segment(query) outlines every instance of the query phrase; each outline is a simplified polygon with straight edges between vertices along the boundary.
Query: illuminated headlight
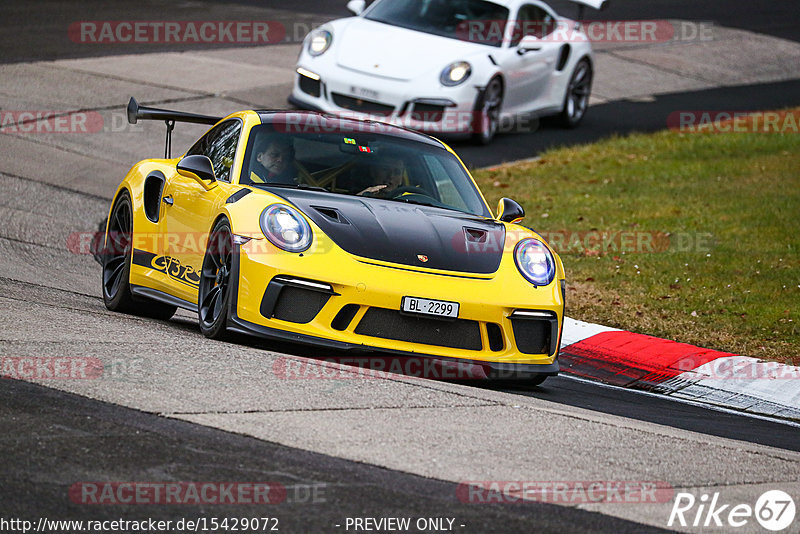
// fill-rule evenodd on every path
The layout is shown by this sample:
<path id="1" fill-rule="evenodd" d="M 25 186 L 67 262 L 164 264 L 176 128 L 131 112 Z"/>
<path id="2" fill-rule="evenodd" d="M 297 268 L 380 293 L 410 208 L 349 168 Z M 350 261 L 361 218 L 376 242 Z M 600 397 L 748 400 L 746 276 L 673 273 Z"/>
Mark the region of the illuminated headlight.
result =
<path id="1" fill-rule="evenodd" d="M 543 243 L 536 239 L 532 238 L 522 240 L 518 243 L 515 249 L 515 262 L 518 269 L 523 276 L 530 282 L 536 286 L 544 286 L 549 284 L 553 281 L 555 273 L 555 261 L 551 252 Z"/>
<path id="2" fill-rule="evenodd" d="M 312 33 L 308 41 L 308 51 L 311 56 L 318 56 L 327 51 L 331 44 L 332 40 L 332 35 L 330 31 L 324 30 L 319 30 L 313 33 Z"/>
<path id="3" fill-rule="evenodd" d="M 262 231 L 269 241 L 277 247 L 289 252 L 301 252 L 306 250 L 310 247 L 312 240 L 312 232 L 310 226 L 302 215 L 292 207 L 281 204 L 275 204 L 266 208 L 262 213 L 260 219 L 260 224 Z"/>
<path id="4" fill-rule="evenodd" d="M 443 70 L 440 76 L 441 83 L 446 86 L 455 86 L 460 84 L 467 80 L 471 74 L 471 66 L 468 62 L 460 61 L 458 62 L 454 62 Z"/>

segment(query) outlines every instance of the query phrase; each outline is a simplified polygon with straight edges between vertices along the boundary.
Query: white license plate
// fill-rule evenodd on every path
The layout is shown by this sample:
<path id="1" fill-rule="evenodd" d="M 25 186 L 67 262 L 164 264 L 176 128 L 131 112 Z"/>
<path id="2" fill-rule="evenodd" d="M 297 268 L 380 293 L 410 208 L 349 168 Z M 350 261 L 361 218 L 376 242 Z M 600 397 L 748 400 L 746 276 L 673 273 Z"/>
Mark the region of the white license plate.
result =
<path id="1" fill-rule="evenodd" d="M 427 315 L 450 318 L 457 318 L 459 313 L 459 303 L 453 302 L 434 300 L 407 296 L 402 298 L 401 309 L 403 312 Z"/>
<path id="2" fill-rule="evenodd" d="M 377 91 L 365 88 L 354 86 L 350 87 L 351 94 L 357 97 L 364 98 L 372 100 L 377 100 L 380 98 L 380 94 Z"/>

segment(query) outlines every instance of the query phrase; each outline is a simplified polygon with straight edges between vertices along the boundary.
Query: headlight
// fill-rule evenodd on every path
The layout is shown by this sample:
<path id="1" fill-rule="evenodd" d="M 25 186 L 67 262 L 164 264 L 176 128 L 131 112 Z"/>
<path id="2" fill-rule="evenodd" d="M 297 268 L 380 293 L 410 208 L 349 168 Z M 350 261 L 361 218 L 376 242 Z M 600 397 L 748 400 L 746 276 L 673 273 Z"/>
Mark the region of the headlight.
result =
<path id="1" fill-rule="evenodd" d="M 471 66 L 468 62 L 460 61 L 458 62 L 454 62 L 443 70 L 440 76 L 440 82 L 446 86 L 456 86 L 466 81 L 471 74 Z"/>
<path id="2" fill-rule="evenodd" d="M 318 56 L 324 53 L 330 47 L 332 40 L 332 32 L 325 30 L 319 30 L 313 33 L 312 33 L 308 42 L 308 51 L 311 56 Z"/>
<path id="3" fill-rule="evenodd" d="M 523 276 L 530 282 L 536 286 L 544 286 L 549 284 L 553 281 L 555 274 L 555 261 L 551 252 L 541 241 L 533 238 L 528 238 L 519 242 L 515 248 L 515 262 L 518 269 Z"/>
<path id="4" fill-rule="evenodd" d="M 292 207 L 281 204 L 276 204 L 266 207 L 260 217 L 260 224 L 262 231 L 269 241 L 277 247 L 290 252 L 301 252 L 306 250 L 310 247 L 312 240 L 312 232 L 310 226 L 302 215 Z"/>

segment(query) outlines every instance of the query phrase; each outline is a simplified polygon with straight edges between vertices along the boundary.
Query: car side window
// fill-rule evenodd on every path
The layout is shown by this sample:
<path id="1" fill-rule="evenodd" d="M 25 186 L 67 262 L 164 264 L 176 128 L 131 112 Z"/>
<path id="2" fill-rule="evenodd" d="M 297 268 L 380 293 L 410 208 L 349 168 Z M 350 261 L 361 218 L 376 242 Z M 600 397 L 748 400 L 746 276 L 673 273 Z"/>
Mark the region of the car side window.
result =
<path id="1" fill-rule="evenodd" d="M 514 22 L 511 47 L 515 47 L 520 43 L 521 39 L 527 35 L 533 35 L 541 39 L 555 30 L 555 20 L 547 11 L 538 6 L 532 5 L 525 5 L 520 8 L 517 18 Z"/>
<path id="2" fill-rule="evenodd" d="M 199 140 L 195 144 L 187 153 L 187 155 L 204 155 L 209 157 L 212 162 L 216 179 L 220 181 L 230 182 L 230 178 L 233 162 L 241 132 L 241 122 L 235 119 L 219 124 Z"/>

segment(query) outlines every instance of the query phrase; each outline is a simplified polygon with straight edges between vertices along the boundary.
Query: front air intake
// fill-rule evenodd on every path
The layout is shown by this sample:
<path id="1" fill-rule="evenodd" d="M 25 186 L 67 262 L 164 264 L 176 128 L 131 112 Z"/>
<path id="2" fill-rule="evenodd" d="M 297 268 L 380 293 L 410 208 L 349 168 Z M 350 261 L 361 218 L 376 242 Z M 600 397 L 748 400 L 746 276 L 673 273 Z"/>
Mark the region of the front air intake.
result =
<path id="1" fill-rule="evenodd" d="M 479 323 L 475 321 L 461 319 L 451 320 L 445 320 L 405 315 L 398 311 L 373 307 L 368 309 L 356 328 L 354 333 L 369 336 L 422 344 L 469 350 L 481 350 L 482 346 Z"/>
<path id="2" fill-rule="evenodd" d="M 517 310 L 508 318 L 511 320 L 513 332 L 517 348 L 523 354 L 545 354 L 550 355 L 555 353 L 557 349 L 558 329 L 558 322 L 557 317 L 553 312 L 541 311 Z"/>
<path id="3" fill-rule="evenodd" d="M 263 316 L 269 319 L 278 319 L 294 323 L 305 324 L 313 320 L 322 309 L 334 293 L 329 284 L 286 277 L 275 277 L 268 285 L 261 302 L 260 311 Z"/>

